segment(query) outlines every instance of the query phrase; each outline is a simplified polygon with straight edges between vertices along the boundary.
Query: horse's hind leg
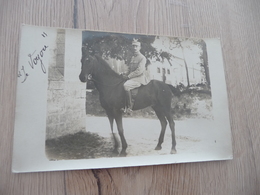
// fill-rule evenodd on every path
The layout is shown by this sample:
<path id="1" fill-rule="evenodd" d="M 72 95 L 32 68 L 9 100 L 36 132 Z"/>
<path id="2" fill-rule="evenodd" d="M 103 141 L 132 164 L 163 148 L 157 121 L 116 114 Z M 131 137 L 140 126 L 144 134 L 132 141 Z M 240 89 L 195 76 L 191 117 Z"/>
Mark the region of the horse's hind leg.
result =
<path id="1" fill-rule="evenodd" d="M 157 116 L 160 121 L 161 125 L 161 130 L 157 146 L 156 146 L 155 150 L 161 150 L 162 146 L 160 145 L 162 144 L 164 140 L 165 130 L 166 130 L 167 122 L 165 118 L 165 115 L 163 113 L 160 109 L 161 108 L 152 107 L 154 110 Z"/>
<path id="2" fill-rule="evenodd" d="M 174 124 L 172 113 L 171 115 L 170 110 L 167 114 L 166 112 L 166 117 L 169 123 L 170 128 L 172 132 L 172 146 L 170 154 L 171 152 L 171 154 L 175 154 L 177 153 L 176 146 L 175 131 L 175 122 Z"/>

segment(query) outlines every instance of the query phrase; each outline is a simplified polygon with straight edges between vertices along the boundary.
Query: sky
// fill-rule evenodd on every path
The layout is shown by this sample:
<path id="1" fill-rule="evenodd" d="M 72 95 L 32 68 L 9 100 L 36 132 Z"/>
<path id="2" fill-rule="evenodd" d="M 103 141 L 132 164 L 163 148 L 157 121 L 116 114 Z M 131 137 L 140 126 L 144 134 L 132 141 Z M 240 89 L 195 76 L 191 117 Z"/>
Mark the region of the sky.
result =
<path id="1" fill-rule="evenodd" d="M 200 63 L 200 54 L 202 51 L 198 46 L 192 43 L 189 39 L 182 42 L 183 51 L 183 53 L 181 48 L 174 48 L 174 46 L 171 42 L 169 37 L 157 37 L 152 45 L 154 47 L 159 51 L 161 51 L 159 50 L 165 51 L 173 55 L 182 59 L 186 58 L 185 59 L 188 65 L 189 66 L 193 66 L 191 65 L 198 66 L 196 65 Z"/>

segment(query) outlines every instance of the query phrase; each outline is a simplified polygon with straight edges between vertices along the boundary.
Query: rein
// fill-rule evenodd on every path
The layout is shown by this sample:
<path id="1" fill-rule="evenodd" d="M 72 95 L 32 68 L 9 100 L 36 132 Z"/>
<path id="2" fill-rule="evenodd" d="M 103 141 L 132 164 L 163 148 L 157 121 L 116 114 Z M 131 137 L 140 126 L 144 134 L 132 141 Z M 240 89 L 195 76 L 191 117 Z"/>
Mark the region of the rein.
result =
<path id="1" fill-rule="evenodd" d="M 88 81 L 92 81 L 98 84 L 105 86 L 110 86 L 110 87 L 119 85 L 120 84 L 123 82 L 124 82 L 124 80 L 120 80 L 120 81 L 114 84 L 108 84 L 102 83 L 98 81 L 92 77 L 92 74 L 90 74 L 87 76 L 87 79 Z"/>

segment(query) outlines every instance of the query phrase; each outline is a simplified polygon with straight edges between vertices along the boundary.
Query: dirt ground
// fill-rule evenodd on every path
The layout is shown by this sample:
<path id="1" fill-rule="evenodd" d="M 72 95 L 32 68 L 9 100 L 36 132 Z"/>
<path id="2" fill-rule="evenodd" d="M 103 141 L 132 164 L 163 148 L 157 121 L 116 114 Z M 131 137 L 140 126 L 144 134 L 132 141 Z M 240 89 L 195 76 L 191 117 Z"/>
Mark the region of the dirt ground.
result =
<path id="1" fill-rule="evenodd" d="M 50 160 L 73 159 L 108 158 L 116 157 L 112 152 L 113 146 L 113 139 L 108 120 L 106 117 L 86 117 L 86 129 L 79 133 L 73 135 L 69 135 L 56 139 L 46 141 L 46 153 Z M 216 134 L 212 128 L 213 120 L 203 119 L 189 119 L 176 121 L 175 120 L 177 148 L 177 155 L 183 155 L 190 156 L 199 155 L 210 154 L 221 149 L 221 138 Z M 164 141 L 162 150 L 154 150 L 158 140 L 160 132 L 160 125 L 159 120 L 149 119 L 123 118 L 125 138 L 126 138 L 128 144 L 127 153 L 127 157 L 132 156 L 163 155 L 169 155 L 171 148 L 171 132 L 168 126 L 167 128 Z M 119 141 L 119 134 L 115 133 Z M 114 131 L 117 132 L 115 125 Z"/>
<path id="2" fill-rule="evenodd" d="M 98 135 L 99 134 L 87 132 L 82 131 L 77 133 L 64 136 L 55 139 L 47 140 L 46 141 L 46 154 L 50 160 L 54 160 L 75 159 L 88 159 L 102 157 L 111 157 L 114 155 L 111 151 L 112 145 L 113 143 L 108 141 L 108 139 Z"/>

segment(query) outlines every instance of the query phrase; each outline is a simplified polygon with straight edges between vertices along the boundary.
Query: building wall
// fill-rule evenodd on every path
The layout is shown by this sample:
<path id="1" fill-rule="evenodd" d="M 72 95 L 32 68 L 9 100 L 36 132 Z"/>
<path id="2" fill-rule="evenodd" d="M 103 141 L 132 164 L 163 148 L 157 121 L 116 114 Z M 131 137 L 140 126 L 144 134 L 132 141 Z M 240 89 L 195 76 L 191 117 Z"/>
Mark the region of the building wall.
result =
<path id="1" fill-rule="evenodd" d="M 150 79 L 160 80 L 161 81 L 165 81 L 165 83 L 173 85 L 177 85 L 180 83 L 184 83 L 182 84 L 187 85 L 187 81 L 186 70 L 183 60 L 179 60 L 175 59 L 176 60 L 171 60 L 170 63 L 166 60 L 161 61 L 163 62 L 157 61 L 152 61 L 150 65 L 148 67 L 148 74 L 150 75 Z M 203 76 L 201 72 L 201 69 L 199 65 L 188 64 L 188 70 L 189 74 L 190 84 L 195 84 L 203 82 Z"/>
<path id="2" fill-rule="evenodd" d="M 56 47 L 51 51 L 52 59 L 49 65 L 48 87 L 47 112 L 47 120 L 46 139 L 56 138 L 63 135 L 75 133 L 80 131 L 85 130 L 85 92 L 86 84 L 82 84 L 79 80 L 78 76 L 81 69 L 81 65 L 80 61 L 81 57 L 81 45 L 82 43 L 81 32 L 77 32 L 72 30 L 58 30 L 57 33 L 56 43 Z"/>

